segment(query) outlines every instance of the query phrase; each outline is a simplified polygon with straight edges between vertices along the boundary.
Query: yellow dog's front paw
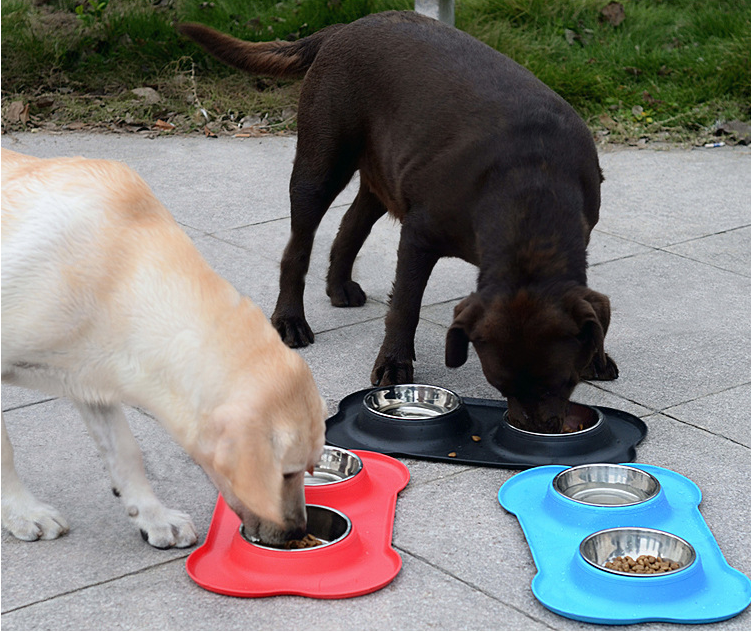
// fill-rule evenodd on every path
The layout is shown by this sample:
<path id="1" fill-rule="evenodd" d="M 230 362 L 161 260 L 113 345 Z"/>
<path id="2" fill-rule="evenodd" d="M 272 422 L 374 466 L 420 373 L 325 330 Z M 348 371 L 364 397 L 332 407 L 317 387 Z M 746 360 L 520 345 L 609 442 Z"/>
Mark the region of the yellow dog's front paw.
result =
<path id="1" fill-rule="evenodd" d="M 48 540 L 55 539 L 69 531 L 69 526 L 65 518 L 53 507 L 37 500 L 32 497 L 22 502 L 15 502 L 11 504 L 4 502 L 2 512 L 2 525 L 15 537 L 23 541 Z"/>
<path id="2" fill-rule="evenodd" d="M 197 532 L 190 516 L 182 512 L 159 506 L 140 510 L 134 507 L 128 507 L 128 513 L 140 530 L 143 539 L 155 548 L 166 549 L 173 547 L 181 548 L 190 547 L 198 541 Z"/>

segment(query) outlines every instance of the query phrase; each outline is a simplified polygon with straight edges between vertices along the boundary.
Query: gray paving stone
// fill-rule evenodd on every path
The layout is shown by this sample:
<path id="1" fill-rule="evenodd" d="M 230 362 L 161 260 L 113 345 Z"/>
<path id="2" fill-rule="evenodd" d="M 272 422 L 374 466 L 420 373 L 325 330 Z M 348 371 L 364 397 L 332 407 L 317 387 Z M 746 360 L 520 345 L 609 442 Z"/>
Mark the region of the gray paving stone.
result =
<path id="1" fill-rule="evenodd" d="M 267 149 L 268 145 L 258 139 L 213 139 L 202 137 L 175 136 L 152 140 L 144 139 L 134 145 L 132 138 L 122 136 L 76 135 L 75 148 L 71 150 L 68 136 L 49 136 L 49 143 L 37 144 L 27 134 L 4 139 L 3 146 L 21 152 L 27 151 L 40 157 L 80 154 L 93 158 L 105 158 L 125 161 L 140 174 L 180 223 L 196 229 L 209 232 L 277 218 L 289 214 L 288 188 L 279 185 L 289 180 L 295 148 L 295 138 L 280 138 L 273 152 Z M 176 198 L 175 191 L 182 194 Z"/>
<path id="2" fill-rule="evenodd" d="M 749 382 L 750 311 L 749 282 L 747 278 L 669 253 L 656 251 L 592 267 L 589 284 L 610 297 L 612 308 L 611 324 L 606 339 L 606 348 L 619 364 L 620 378 L 605 387 L 610 391 L 656 410 L 661 410 L 695 398 Z"/>
<path id="3" fill-rule="evenodd" d="M 56 507 L 69 520 L 70 532 L 55 541 L 20 542 L 3 529 L 2 538 L 2 607 L 4 611 L 47 599 L 163 563 L 167 560 L 186 557 L 187 552 L 182 550 L 160 551 L 145 544 L 138 531 L 130 522 L 121 501 L 113 496 L 105 467 L 78 413 L 68 400 L 61 399 L 5 413 L 5 421 L 15 452 L 16 467 L 22 480 L 39 499 Z M 167 506 L 189 512 L 201 537 L 206 534 L 217 493 L 203 472 L 172 440 L 155 420 L 134 409 L 125 410 L 135 437 L 141 446 L 147 475 L 157 495 Z"/>
<path id="4" fill-rule="evenodd" d="M 27 389 L 6 384 L 2 385 L 2 410 L 4 411 L 50 400 L 55 398 L 38 392 Z"/>
<path id="5" fill-rule="evenodd" d="M 403 492 L 398 519 L 395 526 L 395 543 L 401 548 L 448 572 L 471 585 L 484 585 L 484 590 L 556 629 L 575 629 L 586 624 L 571 622 L 548 611 L 535 598 L 530 590 L 530 583 L 536 571 L 524 537 L 515 517 L 500 508 L 496 497 L 499 488 L 513 472 L 476 469 L 407 489 Z M 709 449 L 706 433 L 671 420 L 648 419 L 655 431 L 642 455 L 643 461 L 672 469 L 695 481 L 704 493 L 701 510 L 728 562 L 749 576 L 748 530 L 743 525 L 749 522 L 748 504 L 741 497 L 749 494 L 748 451 L 728 441 L 716 438 Z M 731 485 L 708 473 L 707 463 L 712 461 L 720 469 L 733 467 L 738 473 Z M 745 629 L 749 624 L 749 610 L 731 621 L 717 624 L 725 629 Z M 707 461 L 699 464 L 695 448 L 699 444 L 703 445 Z M 462 521 L 453 520 L 456 515 L 465 516 Z M 666 442 L 674 443 L 667 450 Z M 681 441 L 672 440 L 681 435 Z"/>
<path id="6" fill-rule="evenodd" d="M 665 415 L 704 429 L 715 434 L 728 438 L 746 447 L 750 447 L 750 384 L 743 385 L 725 390 L 672 407 L 664 411 Z"/>
<path id="7" fill-rule="evenodd" d="M 377 221 L 355 262 L 352 278 L 357 281 L 370 299 L 384 303 L 388 303 L 395 274 L 399 236 L 399 226 L 391 218 L 385 217 Z M 462 260 L 445 258 L 439 261 L 425 290 L 423 303 L 427 305 L 444 301 L 463 298 L 475 289 L 478 269 Z M 278 264 L 290 234 L 288 218 L 277 221 L 214 233 L 216 236 L 230 243 L 250 250 L 254 250 Z M 324 217 L 316 233 L 307 280 L 310 287 L 312 278 L 325 279 L 329 265 L 330 249 L 346 207 L 331 208 Z M 307 286 L 306 297 L 310 296 L 311 290 Z"/>
<path id="8" fill-rule="evenodd" d="M 749 148 L 724 148 L 719 150 L 669 151 L 642 151 L 636 160 L 634 151 L 618 150 L 602 153 L 600 159 L 605 178 L 602 188 L 601 218 L 598 227 L 599 231 L 629 239 L 648 246 L 660 247 L 743 227 L 749 225 L 749 209 L 750 189 Z"/>
<path id="9" fill-rule="evenodd" d="M 262 310 L 269 319 L 274 311 L 279 289 L 279 265 L 256 250 L 249 250 L 223 241 L 213 236 L 205 236 L 195 241 L 198 249 L 216 271 L 230 282 L 243 294 L 250 297 Z M 326 294 L 324 278 L 309 275 L 305 297 L 306 317 L 315 334 L 319 332 L 385 316 L 387 307 L 382 303 L 370 299 L 363 307 L 353 308 L 338 308 L 332 306 Z"/>
<path id="10" fill-rule="evenodd" d="M 276 137 L 273 149 L 262 139 L 216 139 L 194 136 L 161 137 L 157 139 L 140 139 L 134 144 L 134 138 L 115 135 L 46 135 L 44 143 L 36 143 L 33 136 L 20 134 L 6 137 L 4 147 L 42 157 L 55 157 L 61 155 L 75 155 L 124 161 L 141 175 L 180 223 L 187 227 L 204 232 L 213 232 L 289 216 L 288 184 L 294 157 L 296 141 L 294 137 Z M 357 180 L 336 200 L 335 205 L 346 204 L 353 200 L 358 184 Z M 171 203 L 176 191 L 180 191 L 179 203 Z"/>
<path id="11" fill-rule="evenodd" d="M 300 350 L 301 355 L 310 365 L 325 398 L 336 403 L 349 393 L 370 387 L 370 374 L 382 341 L 384 329 L 383 319 L 379 319 L 321 333 L 313 345 Z M 432 384 L 448 388 L 460 394 L 471 393 L 476 386 L 487 383 L 482 375 L 477 357 L 470 357 L 467 364 L 458 369 L 449 369 L 444 364 L 444 343 L 446 330 L 442 327 L 429 322 L 421 322 L 416 333 L 416 347 L 417 359 L 414 364 L 414 382 Z"/>
<path id="12" fill-rule="evenodd" d="M 694 260 L 702 262 L 749 277 L 750 273 L 750 226 L 699 238 L 667 247 L 666 250 L 682 255 Z"/>
<path id="13" fill-rule="evenodd" d="M 638 254 L 649 252 L 650 248 L 626 238 L 609 234 L 600 230 L 596 224 L 596 228 L 592 231 L 590 242 L 588 246 L 588 263 L 590 266 L 601 263 L 622 259 Z"/>
<path id="14" fill-rule="evenodd" d="M 372 595 L 330 602 L 288 596 L 253 600 L 224 597 L 202 590 L 191 581 L 183 566 L 188 551 L 157 551 L 147 546 L 129 523 L 119 501 L 111 495 L 103 464 L 70 403 L 3 385 L 2 404 L 22 475 L 39 497 L 60 507 L 72 524 L 71 532 L 55 542 L 22 543 L 2 532 L 2 627 L 15 629 L 599 629 L 551 614 L 529 590 L 535 567 L 516 518 L 499 507 L 495 494 L 514 471 L 406 459 L 412 479 L 398 499 L 393 539 L 405 563 L 393 583 Z M 729 148 L 719 151 L 605 151 L 600 158 L 605 172 L 602 217 L 591 243 L 589 284 L 612 298 L 613 316 L 606 347 L 621 367 L 618 381 L 578 385 L 574 400 L 623 409 L 645 419 L 650 431 L 638 450 L 638 460 L 673 469 L 694 481 L 704 493 L 700 509 L 729 563 L 750 575 L 749 275 L 750 148 Z M 1 144 L 39 156 L 83 154 L 124 160 L 139 171 L 192 237 L 208 261 L 269 315 L 277 297 L 278 263 L 289 234 L 288 178 L 294 153 L 294 138 L 246 139 L 164 138 L 149 140 L 133 136 L 7 134 Z M 316 240 L 305 299 L 308 317 L 317 334 L 316 344 L 301 350 L 332 413 L 343 396 L 369 386 L 369 374 L 383 337 L 386 306 L 394 272 L 399 228 L 387 219 L 378 222 L 356 263 L 356 276 L 371 299 L 363 309 L 334 309 L 323 291 L 329 250 L 341 216 L 357 190 L 357 181 L 347 187 L 324 220 Z M 416 338 L 416 381 L 442 385 L 468 397 L 500 397 L 486 381 L 473 350 L 465 366 L 450 370 L 443 365 L 445 335 L 457 302 L 474 288 L 476 270 L 463 262 L 445 260 L 437 266 L 427 288 Z M 131 408 L 126 412 L 142 447 L 148 473 L 160 498 L 192 514 L 202 540 L 209 525 L 217 493 L 203 473 L 151 417 Z M 750 609 L 730 621 L 681 629 L 750 630 Z M 672 630 L 676 625 L 653 622 L 625 629 Z"/>
<path id="15" fill-rule="evenodd" d="M 487 593 L 500 599 L 540 621 L 546 626 L 556 628 L 570 623 L 549 611 L 536 600 L 530 589 L 530 583 L 535 573 L 531 555 L 516 518 L 502 509 L 497 500 L 498 489 L 514 473 L 509 471 L 478 468 L 455 476 L 405 490 L 402 495 L 399 515 L 395 524 L 394 541 L 398 547 L 446 571 L 466 583 L 483 588 Z"/>
<path id="16" fill-rule="evenodd" d="M 639 456 L 641 462 L 657 465 L 677 472 L 690 479 L 700 488 L 702 495 L 700 510 L 728 563 L 749 576 L 750 572 L 750 553 L 749 536 L 750 514 L 750 457 L 749 449 L 723 437 L 661 415 L 653 415 L 645 419 L 649 429 L 648 435 L 641 445 Z M 749 622 L 749 609 L 744 616 Z"/>
<path id="17" fill-rule="evenodd" d="M 117 578 L 107 584 L 94 586 L 75 596 L 62 596 L 53 602 L 44 602 L 3 616 L 3 628 L 7 630 L 40 629 L 120 629 L 143 630 L 164 629 L 227 630 L 403 630 L 419 626 L 427 629 L 444 628 L 449 621 L 455 630 L 539 630 L 541 622 L 526 614 L 510 608 L 502 601 L 489 596 L 418 559 L 402 552 L 403 566 L 395 581 L 379 591 L 353 599 L 321 600 L 289 596 L 254 599 L 229 598 L 206 591 L 193 584 L 182 568 L 182 561 L 178 560 L 134 575 Z M 96 615 L 83 621 L 81 607 Z"/>

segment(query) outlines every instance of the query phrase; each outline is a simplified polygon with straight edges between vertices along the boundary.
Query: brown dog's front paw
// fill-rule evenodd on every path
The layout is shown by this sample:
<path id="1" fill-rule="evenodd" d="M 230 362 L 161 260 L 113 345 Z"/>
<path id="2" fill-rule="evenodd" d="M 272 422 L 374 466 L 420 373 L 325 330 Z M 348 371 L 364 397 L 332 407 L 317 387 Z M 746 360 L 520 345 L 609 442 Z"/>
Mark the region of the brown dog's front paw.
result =
<path id="1" fill-rule="evenodd" d="M 581 379 L 586 380 L 593 380 L 604 381 L 615 380 L 619 375 L 619 371 L 616 363 L 606 354 L 605 354 L 605 363 L 600 360 L 596 355 L 588 366 L 583 369 L 580 374 Z"/>
<path id="2" fill-rule="evenodd" d="M 379 359 L 374 366 L 371 375 L 371 383 L 375 386 L 384 386 L 409 383 L 413 382 L 413 367 L 411 361 L 400 361 L 393 359 L 387 359 L 383 360 Z"/>
<path id="3" fill-rule="evenodd" d="M 340 307 L 358 307 L 364 305 L 366 301 L 366 295 L 359 284 L 351 280 L 341 284 L 331 284 L 327 286 L 327 294 L 330 298 L 332 306 Z"/>
<path id="4" fill-rule="evenodd" d="M 273 315 L 271 321 L 283 341 L 288 347 L 295 348 L 305 347 L 314 342 L 314 335 L 305 318 L 299 317 L 281 317 Z"/>

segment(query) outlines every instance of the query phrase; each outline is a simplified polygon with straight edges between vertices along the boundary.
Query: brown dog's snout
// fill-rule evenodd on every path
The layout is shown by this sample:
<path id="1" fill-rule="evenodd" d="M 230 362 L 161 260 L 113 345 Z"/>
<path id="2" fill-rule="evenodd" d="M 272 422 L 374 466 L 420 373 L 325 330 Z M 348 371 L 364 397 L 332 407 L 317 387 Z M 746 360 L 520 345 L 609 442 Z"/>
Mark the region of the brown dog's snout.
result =
<path id="1" fill-rule="evenodd" d="M 512 425 L 526 431 L 547 434 L 558 434 L 562 433 L 569 408 L 569 401 L 556 398 L 541 402 L 523 402 L 516 398 L 508 397 L 508 410 L 509 420 Z"/>

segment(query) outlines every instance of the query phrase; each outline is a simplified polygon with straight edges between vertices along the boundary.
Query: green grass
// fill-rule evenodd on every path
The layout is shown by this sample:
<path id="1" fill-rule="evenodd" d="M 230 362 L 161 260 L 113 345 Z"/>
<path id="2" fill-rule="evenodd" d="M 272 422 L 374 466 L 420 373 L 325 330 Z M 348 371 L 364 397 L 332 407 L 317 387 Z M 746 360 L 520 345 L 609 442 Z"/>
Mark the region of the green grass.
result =
<path id="1" fill-rule="evenodd" d="M 98 0 L 54 0 L 2 0 L 2 90 L 4 115 L 13 101 L 28 102 L 30 119 L 27 123 L 3 119 L 3 130 L 39 125 L 64 125 L 73 121 L 104 126 L 151 127 L 158 118 L 173 123 L 178 131 L 202 130 L 207 122 L 214 131 L 237 132 L 239 120 L 250 115 L 264 118 L 270 131 L 294 129 L 294 111 L 299 84 L 249 76 L 227 68 L 175 33 L 173 21 L 198 21 L 245 39 L 292 39 L 307 35 L 331 23 L 351 21 L 369 13 L 393 8 L 410 9 L 412 1 L 408 0 Z M 598 18 L 607 0 L 456 0 L 456 26 L 520 62 L 570 102 L 601 137 L 625 142 L 644 137 L 701 143 L 718 121 L 750 118 L 750 6 L 748 0 L 622 0 L 627 18 L 616 27 Z M 161 101 L 149 105 L 129 91 L 146 85 L 160 92 Z"/>
<path id="2" fill-rule="evenodd" d="M 720 119 L 749 119 L 750 75 L 750 15 L 748 2 L 676 0 L 625 2 L 626 20 L 616 27 L 598 19 L 605 2 L 589 0 L 550 2 L 539 0 L 468 0 L 461 5 L 456 24 L 526 66 L 551 87 L 562 95 L 594 126 L 605 116 L 633 134 L 669 131 L 680 135 L 698 133 Z M 568 30 L 576 36 L 570 45 L 564 34 Z"/>

